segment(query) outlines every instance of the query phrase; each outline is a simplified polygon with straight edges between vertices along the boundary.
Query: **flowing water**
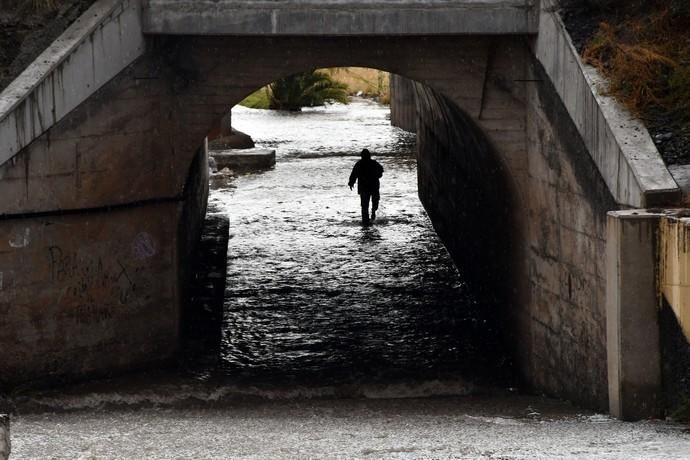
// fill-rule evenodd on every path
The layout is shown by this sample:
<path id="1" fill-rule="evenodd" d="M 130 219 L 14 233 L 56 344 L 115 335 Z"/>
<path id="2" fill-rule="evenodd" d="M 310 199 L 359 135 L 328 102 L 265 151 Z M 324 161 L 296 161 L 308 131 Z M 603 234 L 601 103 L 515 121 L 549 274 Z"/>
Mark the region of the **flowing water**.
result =
<path id="1" fill-rule="evenodd" d="M 252 135 L 261 145 L 277 149 L 277 165 L 271 170 L 240 176 L 211 194 L 213 212 L 228 214 L 231 223 L 226 297 L 219 329 L 220 345 L 213 349 L 189 351 L 185 368 L 12 396 L 15 413 L 12 422 L 13 459 L 322 459 L 476 459 L 690 459 L 690 435 L 683 427 L 663 422 L 624 423 L 553 400 L 500 389 L 508 367 L 491 309 L 479 304 L 437 238 L 416 194 L 415 137 L 389 126 L 387 108 L 359 99 L 348 106 L 339 105 L 297 113 L 281 113 L 238 108 L 233 111 L 234 126 Z M 380 215 L 372 227 L 361 226 L 358 197 L 345 184 L 360 149 L 368 147 L 384 167 Z"/>

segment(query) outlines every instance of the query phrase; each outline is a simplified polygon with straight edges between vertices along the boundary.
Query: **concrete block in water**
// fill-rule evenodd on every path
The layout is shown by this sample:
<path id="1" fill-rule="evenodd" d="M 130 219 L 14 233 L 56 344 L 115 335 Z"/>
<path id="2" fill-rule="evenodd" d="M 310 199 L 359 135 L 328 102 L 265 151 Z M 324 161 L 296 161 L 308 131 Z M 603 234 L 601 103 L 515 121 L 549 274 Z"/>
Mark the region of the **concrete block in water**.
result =
<path id="1" fill-rule="evenodd" d="M 11 451 L 10 438 L 10 420 L 9 415 L 0 414 L 0 460 L 8 460 Z"/>
<path id="2" fill-rule="evenodd" d="M 262 149 L 259 148 L 255 149 L 229 150 L 210 152 L 211 157 L 215 159 L 217 166 L 219 170 L 226 168 L 237 171 L 243 171 L 255 169 L 262 169 L 269 168 L 275 165 L 275 150 L 269 149 Z"/>

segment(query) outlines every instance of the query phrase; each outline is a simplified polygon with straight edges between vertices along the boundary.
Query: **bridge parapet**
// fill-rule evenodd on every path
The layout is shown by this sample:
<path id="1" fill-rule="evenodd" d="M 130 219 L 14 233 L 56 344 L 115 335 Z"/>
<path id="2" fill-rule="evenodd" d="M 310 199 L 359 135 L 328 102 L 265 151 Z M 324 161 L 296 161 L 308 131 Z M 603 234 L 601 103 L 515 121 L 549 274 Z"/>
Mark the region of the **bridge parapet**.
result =
<path id="1" fill-rule="evenodd" d="M 136 0 L 100 0 L 93 5 L 0 94 L 0 165 L 6 162 L 73 110 L 142 54 L 145 49 L 144 38 L 141 31 L 140 1 Z"/>
<path id="2" fill-rule="evenodd" d="M 409 35 L 500 34 L 535 34 L 538 30 L 538 0 L 264 0 L 260 1 L 238 0 L 145 0 L 144 5 L 144 32 L 150 34 L 228 35 L 308 35 L 312 36 Z"/>

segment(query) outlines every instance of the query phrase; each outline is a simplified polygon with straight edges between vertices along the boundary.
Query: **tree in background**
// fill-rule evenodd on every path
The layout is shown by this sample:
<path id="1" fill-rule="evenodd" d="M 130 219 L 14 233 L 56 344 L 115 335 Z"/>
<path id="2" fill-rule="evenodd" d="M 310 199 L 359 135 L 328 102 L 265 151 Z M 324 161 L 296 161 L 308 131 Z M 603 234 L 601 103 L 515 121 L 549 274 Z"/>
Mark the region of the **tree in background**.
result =
<path id="1" fill-rule="evenodd" d="M 268 89 L 269 109 L 299 111 L 303 107 L 323 106 L 327 103 L 339 102 L 348 103 L 347 85 L 335 81 L 326 72 L 315 70 L 305 72 L 282 78 L 269 85 Z"/>

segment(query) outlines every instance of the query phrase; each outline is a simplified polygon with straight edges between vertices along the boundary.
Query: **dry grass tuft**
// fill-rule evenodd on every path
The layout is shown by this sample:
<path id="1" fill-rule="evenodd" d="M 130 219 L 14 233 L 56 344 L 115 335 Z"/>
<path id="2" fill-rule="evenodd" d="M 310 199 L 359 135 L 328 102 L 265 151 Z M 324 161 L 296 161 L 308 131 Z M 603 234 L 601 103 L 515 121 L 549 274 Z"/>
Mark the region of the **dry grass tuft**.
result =
<path id="1" fill-rule="evenodd" d="M 584 49 L 583 57 L 586 62 L 598 68 L 610 80 L 609 92 L 638 116 L 653 107 L 676 112 L 683 120 L 690 121 L 690 32 L 686 18 L 676 14 L 667 6 L 652 11 L 647 11 L 625 19 L 616 24 L 602 23 L 598 32 Z"/>
<path id="2" fill-rule="evenodd" d="M 53 10 L 57 8 L 59 0 L 31 0 L 31 5 L 34 10 Z"/>

